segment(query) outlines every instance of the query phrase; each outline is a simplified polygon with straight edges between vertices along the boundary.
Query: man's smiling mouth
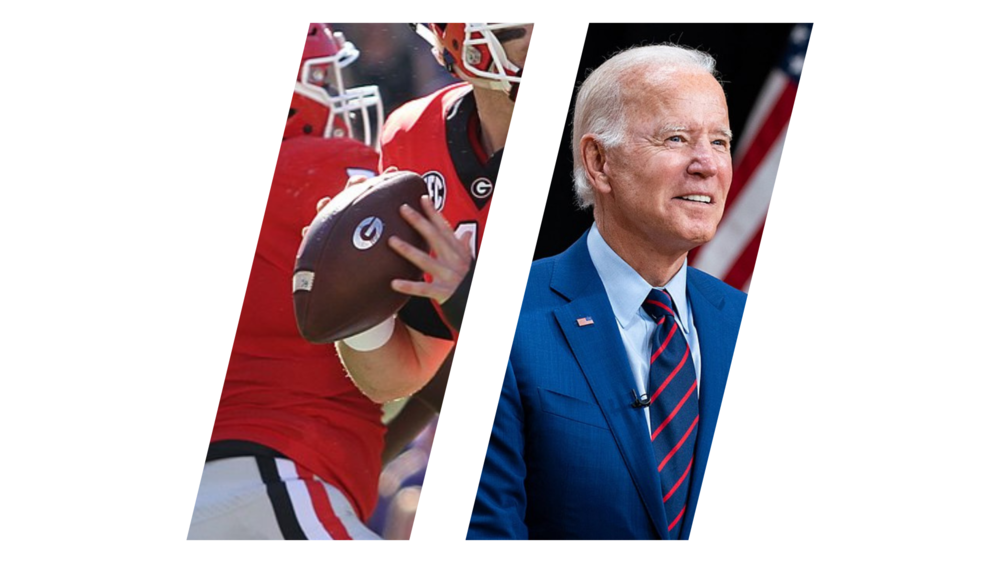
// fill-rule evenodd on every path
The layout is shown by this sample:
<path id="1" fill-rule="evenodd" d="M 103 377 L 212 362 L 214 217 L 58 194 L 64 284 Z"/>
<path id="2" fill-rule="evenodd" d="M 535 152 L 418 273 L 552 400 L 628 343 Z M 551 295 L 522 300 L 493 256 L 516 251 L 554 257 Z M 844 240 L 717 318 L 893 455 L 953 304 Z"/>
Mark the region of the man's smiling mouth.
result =
<path id="1" fill-rule="evenodd" d="M 706 195 L 687 195 L 683 196 L 680 196 L 676 199 L 681 199 L 689 201 L 703 203 L 708 204 L 712 202 L 711 197 Z"/>

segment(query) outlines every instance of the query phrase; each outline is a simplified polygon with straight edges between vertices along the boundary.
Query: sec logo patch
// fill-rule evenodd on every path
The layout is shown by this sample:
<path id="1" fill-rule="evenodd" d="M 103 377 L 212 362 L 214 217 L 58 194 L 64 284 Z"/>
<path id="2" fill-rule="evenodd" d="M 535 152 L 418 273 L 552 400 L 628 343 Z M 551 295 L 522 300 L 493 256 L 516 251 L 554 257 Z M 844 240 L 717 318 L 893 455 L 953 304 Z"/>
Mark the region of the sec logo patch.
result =
<path id="1" fill-rule="evenodd" d="M 427 187 L 427 191 L 432 203 L 437 211 L 441 211 L 444 207 L 447 193 L 446 184 L 443 175 L 436 171 L 431 171 L 424 174 L 422 177 Z"/>

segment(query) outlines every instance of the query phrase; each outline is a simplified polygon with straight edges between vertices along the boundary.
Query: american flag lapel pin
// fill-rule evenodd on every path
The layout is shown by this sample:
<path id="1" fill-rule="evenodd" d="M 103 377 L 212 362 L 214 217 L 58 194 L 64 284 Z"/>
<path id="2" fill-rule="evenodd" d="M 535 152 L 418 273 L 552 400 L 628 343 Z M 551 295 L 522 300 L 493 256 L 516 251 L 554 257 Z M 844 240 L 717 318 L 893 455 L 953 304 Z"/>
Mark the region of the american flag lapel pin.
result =
<path id="1" fill-rule="evenodd" d="M 588 317 L 582 317 L 577 319 L 576 321 L 579 327 L 589 326 L 595 324 L 591 317 L 587 316 Z"/>

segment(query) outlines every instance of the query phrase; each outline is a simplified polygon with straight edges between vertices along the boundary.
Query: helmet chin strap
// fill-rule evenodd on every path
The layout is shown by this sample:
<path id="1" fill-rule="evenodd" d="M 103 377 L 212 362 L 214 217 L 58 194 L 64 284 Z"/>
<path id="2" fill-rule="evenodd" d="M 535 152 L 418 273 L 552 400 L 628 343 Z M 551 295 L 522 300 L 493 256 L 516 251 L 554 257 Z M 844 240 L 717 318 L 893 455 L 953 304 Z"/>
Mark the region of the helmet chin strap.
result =
<path id="1" fill-rule="evenodd" d="M 501 91 L 507 94 L 511 101 L 515 101 L 519 85 L 519 81 L 507 80 L 500 78 L 494 79 L 471 76 L 464 72 L 456 65 L 454 68 L 454 72 L 460 79 L 473 85 L 481 88 Z M 524 69 L 518 68 L 515 74 L 511 75 L 512 78 L 520 78 Z"/>

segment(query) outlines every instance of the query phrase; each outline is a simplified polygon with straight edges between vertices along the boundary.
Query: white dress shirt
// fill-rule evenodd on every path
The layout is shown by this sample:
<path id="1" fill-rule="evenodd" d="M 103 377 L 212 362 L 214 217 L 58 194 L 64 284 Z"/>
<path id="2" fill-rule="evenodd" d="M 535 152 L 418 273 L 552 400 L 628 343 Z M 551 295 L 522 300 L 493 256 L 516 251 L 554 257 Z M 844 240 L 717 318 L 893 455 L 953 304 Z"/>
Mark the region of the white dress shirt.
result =
<path id="1" fill-rule="evenodd" d="M 653 288 L 605 242 L 595 224 L 589 231 L 587 239 L 588 251 L 606 291 L 615 316 L 632 372 L 636 394 L 640 396 L 647 394 L 649 378 L 649 361 L 652 351 L 652 333 L 658 326 L 643 309 L 642 304 Z M 695 369 L 697 382 L 700 388 L 700 350 L 691 307 L 687 297 L 686 288 L 687 259 L 680 269 L 661 289 L 666 289 L 673 299 L 680 328 L 689 346 L 691 358 Z M 649 409 L 644 409 L 649 426 Z"/>

